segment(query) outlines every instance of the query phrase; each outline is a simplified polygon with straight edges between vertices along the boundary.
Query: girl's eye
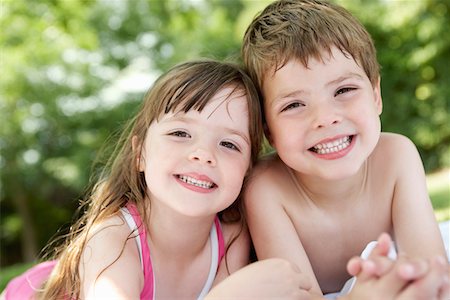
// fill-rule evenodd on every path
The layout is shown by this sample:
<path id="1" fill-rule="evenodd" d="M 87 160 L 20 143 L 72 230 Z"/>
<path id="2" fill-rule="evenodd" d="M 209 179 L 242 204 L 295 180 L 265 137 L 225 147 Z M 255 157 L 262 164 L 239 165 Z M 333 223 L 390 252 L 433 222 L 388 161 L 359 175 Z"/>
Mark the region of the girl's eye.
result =
<path id="1" fill-rule="evenodd" d="M 170 133 L 168 134 L 170 135 L 180 137 L 184 137 L 189 138 L 190 136 L 187 132 L 178 130 Z"/>
<path id="2" fill-rule="evenodd" d="M 234 144 L 230 142 L 228 142 L 224 141 L 220 143 L 220 145 L 233 150 L 240 151 L 240 149 Z"/>
<path id="3" fill-rule="evenodd" d="M 335 94 L 335 96 L 346 93 L 350 91 L 354 90 L 357 88 L 348 87 L 344 87 L 346 88 L 342 88 L 338 90 L 337 91 Z"/>
<path id="4" fill-rule="evenodd" d="M 304 105 L 298 102 L 293 102 L 295 103 L 291 103 L 284 107 L 281 111 L 282 112 L 292 109 L 302 106 L 304 106 Z"/>

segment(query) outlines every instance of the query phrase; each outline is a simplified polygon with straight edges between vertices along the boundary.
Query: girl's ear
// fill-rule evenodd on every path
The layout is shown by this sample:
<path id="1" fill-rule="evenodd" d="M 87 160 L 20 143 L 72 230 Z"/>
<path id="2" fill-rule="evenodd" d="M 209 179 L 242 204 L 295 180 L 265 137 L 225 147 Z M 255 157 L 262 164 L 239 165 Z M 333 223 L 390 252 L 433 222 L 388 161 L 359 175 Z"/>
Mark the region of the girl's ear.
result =
<path id="1" fill-rule="evenodd" d="M 381 86 L 380 81 L 381 83 L 380 75 L 377 80 L 377 81 L 373 87 L 374 96 L 375 104 L 377 109 L 378 115 L 381 115 L 382 111 L 382 101 L 381 90 Z"/>
<path id="2" fill-rule="evenodd" d="M 144 166 L 142 154 L 141 155 L 142 149 L 143 146 L 142 146 L 137 136 L 133 136 L 132 139 L 132 149 L 135 156 L 136 162 L 136 167 L 138 171 L 143 172 L 144 170 Z"/>

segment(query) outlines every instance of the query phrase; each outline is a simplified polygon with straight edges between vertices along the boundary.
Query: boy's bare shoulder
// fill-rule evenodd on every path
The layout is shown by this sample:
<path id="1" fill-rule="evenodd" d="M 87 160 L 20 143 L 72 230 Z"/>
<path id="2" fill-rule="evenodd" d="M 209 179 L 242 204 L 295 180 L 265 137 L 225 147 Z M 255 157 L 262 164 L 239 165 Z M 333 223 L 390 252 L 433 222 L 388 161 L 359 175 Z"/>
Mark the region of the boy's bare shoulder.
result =
<path id="1" fill-rule="evenodd" d="M 374 155 L 379 156 L 385 160 L 388 159 L 396 159 L 405 155 L 405 154 L 413 152 L 414 154 L 417 150 L 413 142 L 407 137 L 403 135 L 395 133 L 382 132 L 377 147 L 375 148 Z"/>
<path id="2" fill-rule="evenodd" d="M 288 185 L 292 184 L 292 181 L 290 180 L 286 165 L 280 159 L 277 154 L 271 154 L 261 158 L 253 169 L 252 173 L 249 177 L 245 187 L 245 198 L 255 198 L 260 200 L 263 199 L 282 199 L 284 194 L 289 189 Z"/>
<path id="3" fill-rule="evenodd" d="M 372 163 L 373 168 L 377 169 L 384 174 L 391 171 L 391 175 L 399 174 L 410 169 L 410 165 L 415 165 L 421 161 L 416 147 L 412 141 L 407 137 L 400 134 L 392 133 L 382 133 L 377 146 L 369 159 Z M 414 164 L 410 163 L 415 162 Z"/>
<path id="4" fill-rule="evenodd" d="M 281 176 L 286 176 L 286 167 L 279 157 L 276 153 L 271 153 L 273 154 L 266 155 L 260 158 L 256 165 L 254 167 L 252 173 L 249 178 L 251 182 L 265 182 L 268 180 L 272 180 Z"/>
<path id="5" fill-rule="evenodd" d="M 396 133 L 386 132 L 382 132 L 380 136 L 380 143 L 385 144 L 391 144 L 391 146 L 399 146 L 407 144 L 409 145 L 413 145 L 412 141 L 407 137 L 403 135 Z"/>

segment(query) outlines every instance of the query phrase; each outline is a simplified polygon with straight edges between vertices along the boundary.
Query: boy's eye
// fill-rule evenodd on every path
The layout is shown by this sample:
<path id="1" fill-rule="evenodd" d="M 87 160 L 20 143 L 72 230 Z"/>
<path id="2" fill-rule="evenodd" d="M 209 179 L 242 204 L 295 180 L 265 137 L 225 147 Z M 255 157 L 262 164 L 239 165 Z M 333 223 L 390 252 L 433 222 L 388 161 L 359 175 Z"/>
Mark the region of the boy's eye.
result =
<path id="1" fill-rule="evenodd" d="M 220 145 L 233 150 L 240 151 L 240 149 L 234 144 L 230 142 L 224 141 L 220 143 Z"/>
<path id="2" fill-rule="evenodd" d="M 304 106 L 304 105 L 298 102 L 293 102 L 295 103 L 291 103 L 284 107 L 281 111 L 282 112 L 295 108 L 302 106 Z"/>
<path id="3" fill-rule="evenodd" d="M 346 93 L 350 91 L 355 90 L 355 88 L 349 87 L 344 87 L 346 88 L 342 88 L 336 91 L 335 96 Z"/>
<path id="4" fill-rule="evenodd" d="M 190 136 L 187 132 L 179 130 L 169 133 L 169 135 L 180 137 L 185 137 L 189 138 Z"/>

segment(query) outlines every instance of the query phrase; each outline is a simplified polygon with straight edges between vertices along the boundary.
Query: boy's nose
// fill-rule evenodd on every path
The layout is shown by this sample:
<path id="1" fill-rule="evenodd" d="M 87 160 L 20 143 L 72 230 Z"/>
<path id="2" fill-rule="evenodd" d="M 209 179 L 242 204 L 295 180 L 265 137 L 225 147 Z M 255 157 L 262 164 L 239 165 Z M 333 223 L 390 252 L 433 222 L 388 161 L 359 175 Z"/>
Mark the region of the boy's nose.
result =
<path id="1" fill-rule="evenodd" d="M 211 151 L 201 148 L 197 148 L 197 149 L 191 152 L 189 156 L 189 160 L 194 161 L 211 166 L 215 166 L 216 164 L 216 160 L 213 155 Z"/>
<path id="2" fill-rule="evenodd" d="M 321 128 L 326 127 L 337 124 L 341 122 L 341 117 L 336 108 L 331 106 L 332 105 L 325 105 L 318 108 L 316 108 L 314 115 L 314 122 L 315 128 Z"/>

